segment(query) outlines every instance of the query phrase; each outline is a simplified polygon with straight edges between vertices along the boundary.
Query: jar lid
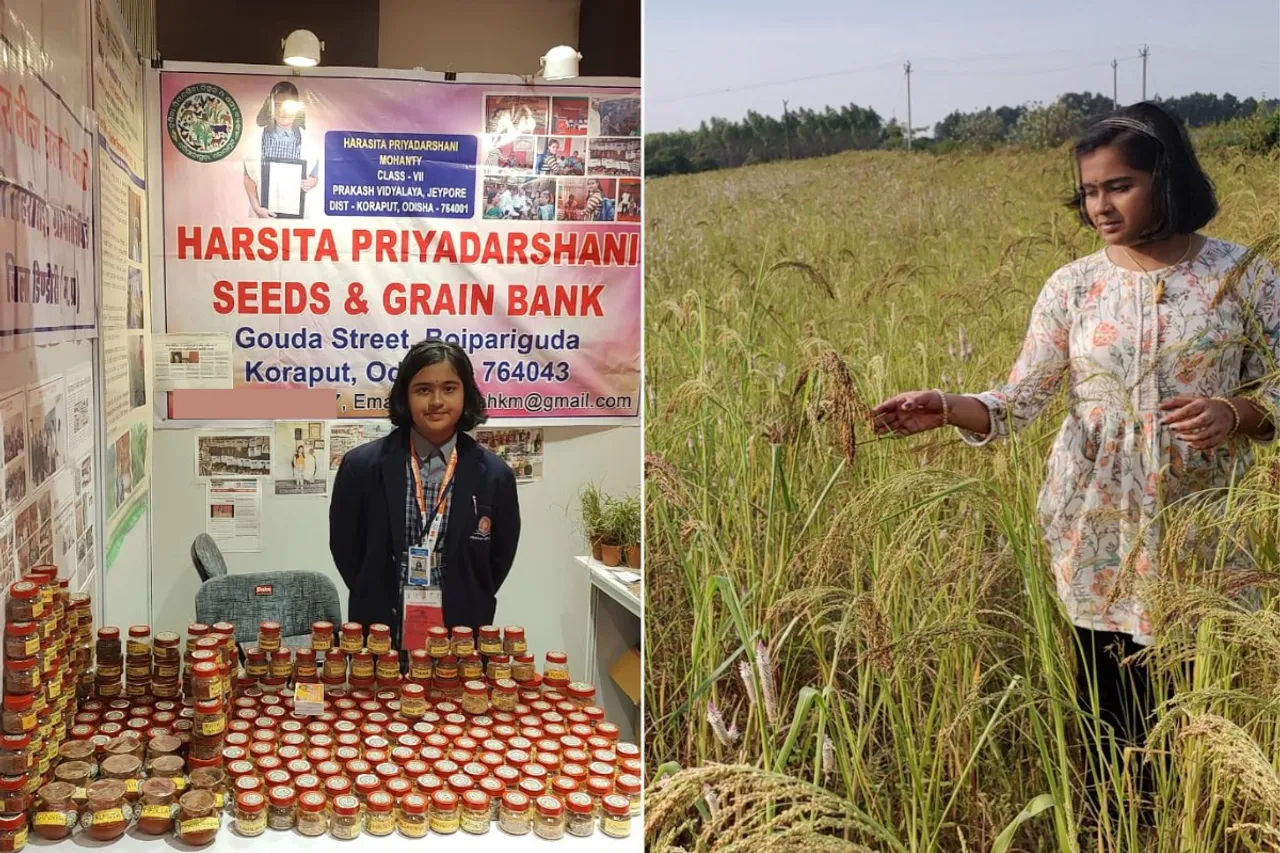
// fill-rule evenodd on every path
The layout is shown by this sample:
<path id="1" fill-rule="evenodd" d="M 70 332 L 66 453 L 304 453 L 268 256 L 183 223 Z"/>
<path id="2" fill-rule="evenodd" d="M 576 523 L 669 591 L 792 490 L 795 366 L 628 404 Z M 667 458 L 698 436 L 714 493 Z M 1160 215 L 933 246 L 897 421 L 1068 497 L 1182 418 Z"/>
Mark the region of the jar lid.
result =
<path id="1" fill-rule="evenodd" d="M 594 696 L 595 692 L 595 686 L 587 682 L 571 682 L 568 686 L 569 695 L 581 698 Z"/>
<path id="2" fill-rule="evenodd" d="M 528 796 L 522 792 L 517 790 L 512 790 L 505 793 L 502 798 L 504 807 L 520 812 L 527 810 L 530 804 L 530 800 Z"/>
<path id="3" fill-rule="evenodd" d="M 324 785 L 326 792 L 332 795 L 339 795 L 347 793 L 351 791 L 352 785 L 351 781 L 341 776 L 332 776 L 326 780 Z"/>
<path id="4" fill-rule="evenodd" d="M 485 683 L 481 681 L 471 680 L 464 683 L 464 691 L 469 694 L 483 696 L 487 695 L 487 689 Z"/>
<path id="5" fill-rule="evenodd" d="M 149 768 L 152 775 L 162 777 L 174 777 L 182 775 L 185 767 L 184 759 L 177 755 L 163 755 L 152 760 Z"/>
<path id="6" fill-rule="evenodd" d="M 546 817 L 557 817 L 563 813 L 563 805 L 559 800 L 551 796 L 539 796 L 536 801 L 536 806 L 539 813 Z"/>
<path id="7" fill-rule="evenodd" d="M 271 788 L 269 792 L 269 798 L 272 805 L 280 807 L 292 806 L 296 799 L 296 794 L 293 788 L 286 785 L 278 785 Z"/>
<path id="8" fill-rule="evenodd" d="M 140 793 L 147 797 L 172 797 L 176 792 L 176 785 L 172 778 L 161 776 L 155 776 L 142 782 L 139 787 Z"/>
<path id="9" fill-rule="evenodd" d="M 282 646 L 282 647 L 272 652 L 272 660 L 277 661 L 292 660 L 292 650 L 286 646 Z"/>
<path id="10" fill-rule="evenodd" d="M 490 663 L 507 664 L 510 662 L 510 656 L 504 653 L 500 653 L 489 656 Z"/>
<path id="11" fill-rule="evenodd" d="M 427 798 L 417 793 L 407 793 L 400 800 L 400 809 L 407 814 L 416 815 L 421 815 L 425 814 L 428 806 Z"/>
<path id="12" fill-rule="evenodd" d="M 546 658 L 547 662 L 562 664 L 567 663 L 568 657 L 565 652 L 557 651 L 548 651 L 546 654 Z"/>
<path id="13" fill-rule="evenodd" d="M 135 776 L 141 768 L 141 760 L 130 754 L 116 754 L 103 759 L 100 766 L 103 773 L 109 776 L 118 777 L 126 777 Z"/>
<path id="14" fill-rule="evenodd" d="M 211 629 L 214 633 L 233 634 L 235 629 L 233 623 L 223 621 L 212 624 Z"/>
<path id="15" fill-rule="evenodd" d="M 441 626 L 433 626 L 428 628 L 428 636 L 435 638 L 446 638 L 450 635 L 448 629 Z"/>
<path id="16" fill-rule="evenodd" d="M 631 795 L 640 793 L 642 783 L 639 778 L 629 774 L 624 774 L 617 777 L 615 784 L 620 793 Z"/>
<path id="17" fill-rule="evenodd" d="M 479 627 L 479 632 L 480 636 L 489 637 L 496 637 L 500 635 L 500 630 L 498 626 L 492 625 L 483 625 Z"/>
<path id="18" fill-rule="evenodd" d="M 532 797 L 542 796 L 546 791 L 546 784 L 538 778 L 526 777 L 519 784 L 519 788 L 528 795 Z"/>
<path id="19" fill-rule="evenodd" d="M 398 799 L 412 790 L 412 784 L 402 776 L 386 780 L 385 786 L 388 793 Z"/>
<path id="20" fill-rule="evenodd" d="M 18 671 L 25 671 L 35 668 L 38 662 L 36 657 L 21 659 L 6 659 L 4 665 L 6 669 Z"/>
<path id="21" fill-rule="evenodd" d="M 281 630 L 281 623 L 274 621 L 262 621 L 259 625 L 259 632 L 270 635 L 273 634 L 279 634 Z"/>
<path id="22" fill-rule="evenodd" d="M 515 693 L 517 689 L 516 683 L 510 679 L 497 679 L 494 684 L 496 691 L 504 693 Z"/>
<path id="23" fill-rule="evenodd" d="M 0 738 L 0 749 L 11 750 L 16 750 L 25 749 L 30 743 L 31 738 L 29 734 L 21 734 L 17 735 L 5 735 Z"/>
<path id="24" fill-rule="evenodd" d="M 324 795 L 316 791 L 306 791 L 300 797 L 298 801 L 301 810 L 310 813 L 318 813 L 323 811 L 326 805 L 326 799 Z M 358 810 L 358 801 L 356 801 L 356 809 Z"/>
<path id="25" fill-rule="evenodd" d="M 477 781 L 477 788 L 488 793 L 492 797 L 500 797 L 506 788 L 503 782 L 496 778 L 488 776 Z"/>
<path id="26" fill-rule="evenodd" d="M 383 791 L 375 791 L 368 794 L 367 801 L 367 806 L 370 811 L 383 813 L 390 812 L 394 805 L 394 800 L 391 795 Z"/>
<path id="27" fill-rule="evenodd" d="M 527 652 L 515 656 L 515 661 L 522 664 L 531 664 L 535 663 L 535 656 L 531 652 Z"/>
<path id="28" fill-rule="evenodd" d="M 143 638 L 150 637 L 151 629 L 149 625 L 136 625 L 129 627 L 128 632 L 130 638 Z"/>
<path id="29" fill-rule="evenodd" d="M 602 806 L 605 812 L 618 817 L 625 817 L 630 815 L 631 809 L 631 804 L 629 798 L 620 794 L 610 794 L 602 798 Z"/>
<path id="30" fill-rule="evenodd" d="M 358 814 L 360 809 L 360 801 L 355 797 L 348 794 L 342 794 L 333 799 L 333 810 L 335 814 L 346 816 L 353 816 Z"/>
<path id="31" fill-rule="evenodd" d="M 579 782 L 573 778 L 565 776 L 560 776 L 555 779 L 552 786 L 552 790 L 556 793 L 564 795 L 575 792 L 579 789 Z"/>
<path id="32" fill-rule="evenodd" d="M 24 829 L 27 823 L 27 816 L 24 812 L 14 815 L 6 815 L 0 816 L 0 829 L 11 831 L 16 831 Z"/>
<path id="33" fill-rule="evenodd" d="M 39 625 L 35 622 L 14 622 L 6 625 L 5 630 L 6 636 L 15 636 L 19 637 L 28 636 L 35 634 Z"/>
<path id="34" fill-rule="evenodd" d="M 587 780 L 587 789 L 593 795 L 599 797 L 605 796 L 613 792 L 613 782 L 611 778 L 597 776 L 593 776 Z"/>
<path id="35" fill-rule="evenodd" d="M 455 639 L 461 638 L 464 639 L 474 636 L 474 634 L 471 628 L 466 626 L 456 626 L 452 628 L 452 634 Z"/>
<path id="36" fill-rule="evenodd" d="M 240 776 L 235 781 L 235 788 L 240 792 L 260 791 L 263 786 L 262 780 L 256 776 L 252 775 Z"/>
<path id="37" fill-rule="evenodd" d="M 40 595 L 40 589 L 37 584 L 29 581 L 20 581 L 10 586 L 9 597 L 20 600 L 30 600 Z M 118 635 L 118 629 L 104 629 L 99 630 L 99 635 L 101 638 L 103 630 L 114 630 L 117 637 Z"/>
<path id="38" fill-rule="evenodd" d="M 508 626 L 504 628 L 505 637 L 523 637 L 525 633 L 525 628 L 518 626 Z"/>
<path id="39" fill-rule="evenodd" d="M 448 776 L 447 783 L 450 789 L 459 794 L 471 789 L 474 785 L 474 781 L 468 775 L 461 773 L 455 773 Z"/>
<path id="40" fill-rule="evenodd" d="M 218 665 L 210 661 L 203 661 L 193 666 L 193 672 L 195 675 L 206 679 L 218 676 Z"/>
<path id="41" fill-rule="evenodd" d="M 504 765 L 494 769 L 493 774 L 495 777 L 509 784 L 517 782 L 520 778 L 520 772 L 516 767 L 508 765 Z"/>
<path id="42" fill-rule="evenodd" d="M 389 779 L 400 775 L 400 767 L 395 763 L 388 761 L 384 761 L 379 763 L 375 766 L 374 771 L 377 775 L 383 779 Z"/>
<path id="43" fill-rule="evenodd" d="M 301 792 L 312 790 L 318 790 L 321 786 L 321 782 L 319 777 L 312 773 L 305 773 L 296 777 L 294 781 L 295 788 Z"/>
<path id="44" fill-rule="evenodd" d="M 442 789 L 435 792 L 432 796 L 433 805 L 437 807 L 446 809 L 456 807 L 459 802 L 459 797 L 451 791 Z"/>
<path id="45" fill-rule="evenodd" d="M 415 783 L 419 789 L 430 793 L 443 788 L 445 782 L 433 773 L 428 773 L 422 775 L 417 778 Z"/>
<path id="46" fill-rule="evenodd" d="M 359 633 L 363 636 L 363 624 L 352 622 L 346 622 L 342 624 L 341 629 L 344 633 L 348 633 L 352 634 Z"/>
<path id="47" fill-rule="evenodd" d="M 255 790 L 239 794 L 236 801 L 238 808 L 251 812 L 256 812 L 265 808 L 267 800 L 262 793 Z"/>
<path id="48" fill-rule="evenodd" d="M 25 774 L 11 777 L 0 776 L 0 792 L 11 793 L 21 790 L 25 785 L 27 781 Z"/>

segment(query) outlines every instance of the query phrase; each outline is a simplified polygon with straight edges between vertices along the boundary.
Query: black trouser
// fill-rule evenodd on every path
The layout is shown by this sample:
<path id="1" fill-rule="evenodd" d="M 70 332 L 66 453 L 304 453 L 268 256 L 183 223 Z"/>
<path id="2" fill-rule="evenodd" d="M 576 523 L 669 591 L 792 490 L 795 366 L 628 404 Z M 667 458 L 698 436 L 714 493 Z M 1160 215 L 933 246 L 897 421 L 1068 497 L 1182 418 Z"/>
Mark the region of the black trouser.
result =
<path id="1" fill-rule="evenodd" d="M 1075 630 L 1079 644 L 1076 650 L 1078 699 L 1080 708 L 1088 714 L 1097 714 L 1102 719 L 1104 738 L 1108 725 L 1114 733 L 1117 755 L 1122 756 L 1124 747 L 1144 748 L 1154 708 L 1154 699 L 1149 666 L 1143 661 L 1131 661 L 1122 667 L 1121 661 L 1143 649 L 1129 634 L 1092 630 L 1076 626 Z M 1086 758 L 1086 792 L 1092 805 L 1097 808 L 1099 801 L 1097 788 L 1111 785 L 1106 775 L 1099 776 L 1099 763 L 1110 759 L 1110 750 L 1105 749 L 1101 755 L 1094 752 L 1097 746 L 1091 735 L 1087 733 L 1084 746 L 1090 754 Z M 1153 791 L 1152 767 L 1140 756 L 1133 756 L 1129 764 L 1137 793 L 1144 797 Z M 1088 720 L 1083 722 L 1087 732 L 1092 732 L 1092 722 Z M 1093 701 L 1095 691 L 1097 696 L 1096 708 Z"/>

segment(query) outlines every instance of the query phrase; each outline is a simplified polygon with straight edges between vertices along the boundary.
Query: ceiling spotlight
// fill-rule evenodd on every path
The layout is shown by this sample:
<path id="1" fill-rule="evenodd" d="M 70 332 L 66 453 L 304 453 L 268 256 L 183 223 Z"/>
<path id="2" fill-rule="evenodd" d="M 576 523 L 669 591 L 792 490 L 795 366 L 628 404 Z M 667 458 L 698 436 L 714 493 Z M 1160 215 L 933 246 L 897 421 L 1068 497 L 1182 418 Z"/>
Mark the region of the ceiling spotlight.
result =
<path id="1" fill-rule="evenodd" d="M 318 65 L 324 45 L 313 32 L 303 29 L 292 31 L 282 42 L 284 53 L 283 60 L 285 64 L 295 67 L 314 67 Z"/>
<path id="2" fill-rule="evenodd" d="M 551 48 L 540 60 L 541 75 L 543 79 L 550 81 L 578 78 L 578 64 L 582 56 L 575 48 L 569 46 L 561 45 Z"/>

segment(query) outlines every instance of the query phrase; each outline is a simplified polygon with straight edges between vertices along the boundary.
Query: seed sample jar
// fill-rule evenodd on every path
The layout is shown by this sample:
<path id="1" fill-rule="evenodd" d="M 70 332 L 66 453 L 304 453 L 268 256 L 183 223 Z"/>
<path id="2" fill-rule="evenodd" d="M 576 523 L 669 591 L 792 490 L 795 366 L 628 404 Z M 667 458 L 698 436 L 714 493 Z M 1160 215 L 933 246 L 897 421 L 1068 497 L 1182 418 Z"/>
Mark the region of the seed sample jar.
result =
<path id="1" fill-rule="evenodd" d="M 165 835 L 173 830 L 177 789 L 172 779 L 158 777 L 145 780 L 140 787 L 140 804 L 138 825 L 139 831 L 153 836 Z"/>
<path id="2" fill-rule="evenodd" d="M 37 711 L 34 707 L 35 695 L 5 695 L 3 701 L 3 708 L 0 712 L 0 728 L 6 734 L 14 735 L 27 734 L 37 730 L 39 720 Z"/>
<path id="3" fill-rule="evenodd" d="M 27 658 L 33 657 L 40 652 L 40 637 L 38 631 L 39 626 L 35 621 L 28 622 L 13 622 L 6 625 L 4 635 L 4 652 L 7 659 Z"/>
<path id="4" fill-rule="evenodd" d="M 240 793 L 236 800 L 235 815 L 235 826 L 237 834 L 246 837 L 255 837 L 261 835 L 266 831 L 268 822 L 267 811 L 267 800 L 264 795 L 256 791 Z"/>
<path id="5" fill-rule="evenodd" d="M 83 788 L 87 786 L 90 780 L 96 773 L 96 765 L 92 765 L 85 761 L 67 761 L 59 764 L 54 770 L 54 777 L 57 781 L 66 783 L 76 788 Z"/>
<path id="6" fill-rule="evenodd" d="M 433 833 L 444 835 L 452 834 L 458 831 L 460 824 L 460 801 L 457 795 L 448 790 L 441 790 L 433 793 L 430 814 L 430 826 Z"/>
<path id="7" fill-rule="evenodd" d="M 535 658 L 533 654 L 526 653 L 514 656 L 511 668 L 511 678 L 517 682 L 526 682 L 533 678 L 536 673 L 535 666 Z"/>
<path id="8" fill-rule="evenodd" d="M 565 834 L 565 821 L 564 808 L 560 801 L 551 796 L 540 796 L 535 803 L 536 817 L 534 823 L 534 831 L 537 836 L 547 840 L 558 840 L 563 838 Z"/>
<path id="9" fill-rule="evenodd" d="M 215 796 L 207 790 L 192 790 L 182 795 L 179 801 L 179 819 L 177 829 L 178 836 L 185 842 L 194 846 L 202 846 L 213 841 L 220 827 L 220 823 Z"/>
<path id="10" fill-rule="evenodd" d="M 215 700 L 222 698 L 222 681 L 217 664 L 211 661 L 195 664 L 193 669 L 192 690 L 194 699 L 201 701 Z"/>
<path id="11" fill-rule="evenodd" d="M 461 705 L 466 714 L 477 715 L 486 713 L 489 708 L 488 692 L 485 683 L 481 681 L 469 681 L 464 684 L 464 690 Z"/>
<path id="12" fill-rule="evenodd" d="M 456 626 L 452 629 L 451 644 L 451 653 L 460 659 L 469 657 L 476 653 L 476 649 L 474 633 L 470 627 L 462 626 Z"/>
<path id="13" fill-rule="evenodd" d="M 385 791 L 376 791 L 369 794 L 366 805 L 365 831 L 370 835 L 382 837 L 390 835 L 396 830 L 395 803 L 393 797 Z"/>
<path id="14" fill-rule="evenodd" d="M 100 766 L 102 778 L 120 780 L 126 787 L 126 796 L 129 801 L 136 800 L 138 795 L 138 786 L 141 773 L 141 762 L 137 757 L 127 754 L 118 754 L 104 758 Z"/>
<path id="15" fill-rule="evenodd" d="M 508 655 L 518 655 L 526 653 L 528 649 L 526 637 L 524 628 L 519 626 L 508 626 L 503 629 L 504 637 L 504 652 Z"/>
<path id="16" fill-rule="evenodd" d="M 33 694 L 40 690 L 43 685 L 41 675 L 40 660 L 36 657 L 30 658 L 6 659 L 4 663 L 4 685 L 6 694 L 23 695 Z"/>
<path id="17" fill-rule="evenodd" d="M 278 647 L 271 652 L 269 668 L 270 678 L 275 680 L 292 678 L 293 672 L 293 665 L 292 650 L 287 647 Z"/>
<path id="18" fill-rule="evenodd" d="M 341 632 L 340 649 L 346 655 L 352 655 L 360 652 L 364 645 L 364 637 L 363 626 L 358 623 L 349 622 L 342 625 Z"/>
<path id="19" fill-rule="evenodd" d="M 566 830 L 569 835 L 577 837 L 589 837 L 595 832 L 595 806 L 589 794 L 582 792 L 575 792 L 568 795 L 565 801 L 565 805 L 567 816 Z"/>
<path id="20" fill-rule="evenodd" d="M 407 793 L 401 800 L 397 809 L 397 829 L 403 837 L 416 839 L 425 837 L 428 826 L 428 802 L 426 797 L 418 793 Z"/>
<path id="21" fill-rule="evenodd" d="M 273 652 L 280 648 L 281 642 L 281 626 L 279 622 L 271 621 L 264 621 L 259 624 L 258 648 L 265 652 Z"/>
<path id="22" fill-rule="evenodd" d="M 332 814 L 329 826 L 330 837 L 341 840 L 351 840 L 357 838 L 361 832 L 362 824 L 360 803 L 354 795 L 346 794 L 334 798 L 331 809 Z"/>
<path id="23" fill-rule="evenodd" d="M 378 654 L 376 665 L 376 677 L 380 684 L 387 684 L 396 682 L 400 676 L 398 652 L 392 650 Z"/>
<path id="24" fill-rule="evenodd" d="M 38 783 L 39 779 L 29 774 L 26 776 L 0 777 L 0 814 L 7 814 L 24 812 L 31 808 L 33 800 L 33 791 L 28 790 L 33 780 Z"/>
<path id="25" fill-rule="evenodd" d="M 603 798 L 600 825 L 602 833 L 613 838 L 625 838 L 630 835 L 632 815 L 630 802 L 627 797 L 619 794 L 611 794 Z"/>
<path id="26" fill-rule="evenodd" d="M 66 838 L 77 824 L 79 816 L 74 800 L 75 788 L 69 784 L 61 782 L 52 782 L 41 787 L 37 793 L 36 811 L 32 818 L 31 824 L 37 835 L 48 840 L 60 840 Z"/>
<path id="27" fill-rule="evenodd" d="M 391 647 L 391 631 L 388 625 L 376 623 L 370 625 L 367 641 L 367 650 L 374 655 L 380 656 L 390 651 Z"/>
<path id="28" fill-rule="evenodd" d="M 487 834 L 490 830 L 491 819 L 490 796 L 484 790 L 467 790 L 461 797 L 461 808 L 460 823 L 462 831 L 471 835 L 480 835 Z"/>
<path id="29" fill-rule="evenodd" d="M 299 833 L 305 836 L 313 837 L 324 835 L 328 830 L 328 817 L 326 811 L 327 800 L 323 794 L 317 791 L 308 791 L 300 795 L 298 802 L 297 821 L 296 825 Z"/>
<path id="30" fill-rule="evenodd" d="M 25 774 L 38 763 L 33 754 L 31 747 L 31 736 L 28 734 L 0 735 L 0 776 L 13 776 Z"/>
<path id="31" fill-rule="evenodd" d="M 517 790 L 509 790 L 503 796 L 499 816 L 499 827 L 509 835 L 527 835 L 532 829 L 532 821 L 531 802 L 528 796 Z"/>
<path id="32" fill-rule="evenodd" d="M 0 816 L 0 853 L 17 853 L 25 848 L 28 838 L 27 817 L 23 814 Z"/>
<path id="33" fill-rule="evenodd" d="M 45 609 L 40 586 L 30 581 L 20 581 L 10 586 L 6 604 L 6 623 L 13 622 L 33 622 L 43 617 L 45 613 Z"/>
<path id="34" fill-rule="evenodd" d="M 294 828 L 297 796 L 293 788 L 285 785 L 279 785 L 270 789 L 267 816 L 268 827 L 273 830 L 288 830 Z"/>
<path id="35" fill-rule="evenodd" d="M 87 804 L 81 823 L 90 837 L 96 841 L 113 841 L 123 835 L 127 829 L 131 815 L 131 810 L 125 802 L 125 785 L 122 781 L 113 779 L 100 779 L 90 784 L 86 790 Z"/>

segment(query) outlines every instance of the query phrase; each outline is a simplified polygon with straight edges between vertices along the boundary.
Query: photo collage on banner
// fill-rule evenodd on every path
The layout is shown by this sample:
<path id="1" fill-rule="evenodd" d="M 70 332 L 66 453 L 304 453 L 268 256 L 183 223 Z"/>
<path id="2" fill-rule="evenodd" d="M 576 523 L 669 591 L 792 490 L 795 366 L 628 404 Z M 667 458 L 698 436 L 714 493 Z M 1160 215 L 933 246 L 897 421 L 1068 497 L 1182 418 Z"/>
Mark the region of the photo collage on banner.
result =
<path id="1" fill-rule="evenodd" d="M 565 222 L 641 222 L 641 102 L 639 97 L 543 96 L 488 94 L 485 99 L 485 149 L 482 163 L 484 184 L 482 200 L 484 219 L 560 221 Z"/>
<path id="2" fill-rule="evenodd" d="M 381 420 L 400 360 L 414 343 L 435 337 L 456 344 L 471 357 L 490 417 L 514 424 L 633 422 L 639 412 L 641 283 L 640 98 L 636 87 L 513 86 L 340 76 L 297 78 L 266 74 L 221 74 L 177 70 L 160 72 L 165 315 L 157 319 L 164 362 L 163 417 L 199 423 L 212 411 L 252 411 L 255 390 L 335 390 L 338 419 Z M 327 495 L 325 478 L 352 439 L 300 420 L 271 429 L 276 457 L 263 491 L 273 496 Z"/>

